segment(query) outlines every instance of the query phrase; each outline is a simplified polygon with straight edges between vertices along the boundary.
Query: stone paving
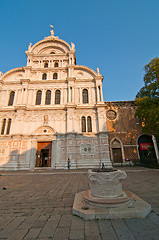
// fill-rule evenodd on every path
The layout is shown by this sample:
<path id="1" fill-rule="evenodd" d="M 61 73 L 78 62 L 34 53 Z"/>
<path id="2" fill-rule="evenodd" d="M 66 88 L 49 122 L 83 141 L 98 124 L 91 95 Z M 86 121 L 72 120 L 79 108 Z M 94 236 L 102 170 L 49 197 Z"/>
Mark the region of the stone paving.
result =
<path id="1" fill-rule="evenodd" d="M 121 168 L 127 171 L 128 177 L 123 184 L 125 188 L 133 192 L 152 205 L 153 211 L 144 219 L 101 220 L 85 221 L 78 217 L 72 215 L 72 209 L 75 193 L 88 189 L 88 183 L 86 170 L 57 170 L 52 171 L 48 170 L 40 171 L 36 171 L 0 172 L 0 239 L 19 240 L 35 239 L 44 240 L 48 239 L 61 240 L 65 239 L 68 240 L 106 240 L 130 240 L 135 239 L 142 240 L 159 239 L 159 171 L 148 169 L 130 167 L 132 168 Z"/>

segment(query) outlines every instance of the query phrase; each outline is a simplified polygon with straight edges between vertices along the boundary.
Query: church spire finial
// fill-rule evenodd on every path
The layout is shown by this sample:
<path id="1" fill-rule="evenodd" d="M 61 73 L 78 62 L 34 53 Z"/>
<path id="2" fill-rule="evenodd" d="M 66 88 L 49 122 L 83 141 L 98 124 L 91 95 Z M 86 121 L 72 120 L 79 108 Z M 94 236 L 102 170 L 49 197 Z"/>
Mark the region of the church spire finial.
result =
<path id="1" fill-rule="evenodd" d="M 54 29 L 53 31 L 54 26 L 50 24 L 50 27 L 53 28 L 49 31 L 51 32 L 51 36 L 54 36 Z"/>

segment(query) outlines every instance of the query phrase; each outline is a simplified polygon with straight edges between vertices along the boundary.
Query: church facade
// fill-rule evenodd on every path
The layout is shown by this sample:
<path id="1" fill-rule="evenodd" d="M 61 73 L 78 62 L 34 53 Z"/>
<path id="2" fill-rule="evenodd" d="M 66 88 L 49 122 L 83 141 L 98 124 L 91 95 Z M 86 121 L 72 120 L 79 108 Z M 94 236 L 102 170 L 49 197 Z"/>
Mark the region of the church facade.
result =
<path id="1" fill-rule="evenodd" d="M 133 160 L 138 158 L 138 150 L 137 139 L 141 133 L 141 129 L 134 118 L 135 108 L 134 102 L 103 102 L 102 86 L 103 78 L 98 69 L 95 71 L 86 66 L 76 65 L 75 46 L 72 42 L 71 45 L 55 36 L 52 29 L 51 35 L 36 43 L 32 47 L 31 43 L 26 51 L 27 59 L 27 66 L 13 69 L 1 75 L 0 80 L 0 118 L 1 122 L 0 131 L 0 169 L 23 169 L 46 168 L 60 169 L 67 168 L 68 158 L 71 163 L 71 168 L 86 168 L 99 167 L 103 163 L 107 166 L 111 166 L 111 162 L 124 162 L 128 160 Z"/>

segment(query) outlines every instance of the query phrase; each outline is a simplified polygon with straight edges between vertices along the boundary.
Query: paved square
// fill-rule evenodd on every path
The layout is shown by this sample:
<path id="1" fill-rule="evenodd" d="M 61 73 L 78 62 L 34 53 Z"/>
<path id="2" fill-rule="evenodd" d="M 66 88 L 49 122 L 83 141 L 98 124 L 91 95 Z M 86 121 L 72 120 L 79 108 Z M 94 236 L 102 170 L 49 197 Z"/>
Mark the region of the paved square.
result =
<path id="1" fill-rule="evenodd" d="M 89 189 L 86 170 L 59 170 L 53 171 L 48 170 L 31 172 L 32 171 L 4 172 L 0 172 L 0 239 L 8 239 L 12 240 L 27 239 L 53 239 L 68 240 L 83 239 L 89 240 L 108 239 L 108 240 L 117 239 L 127 240 L 134 239 L 142 240 L 155 239 L 159 239 L 159 189 L 158 185 L 159 181 L 159 171 L 148 169 L 131 167 L 125 169 L 129 177 L 123 183 L 124 188 L 133 192 L 152 205 L 153 211 L 144 219 L 103 220 L 87 221 L 72 215 L 72 209 L 75 193 Z"/>

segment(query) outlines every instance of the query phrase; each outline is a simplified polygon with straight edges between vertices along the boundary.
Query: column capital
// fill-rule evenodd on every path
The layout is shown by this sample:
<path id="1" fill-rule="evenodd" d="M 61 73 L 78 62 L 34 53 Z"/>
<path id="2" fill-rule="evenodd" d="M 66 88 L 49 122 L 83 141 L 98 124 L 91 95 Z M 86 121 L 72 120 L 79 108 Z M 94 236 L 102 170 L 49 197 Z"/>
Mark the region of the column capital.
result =
<path id="1" fill-rule="evenodd" d="M 95 76 L 94 79 L 97 83 L 103 82 L 103 78 L 105 77 L 102 76 Z"/>

